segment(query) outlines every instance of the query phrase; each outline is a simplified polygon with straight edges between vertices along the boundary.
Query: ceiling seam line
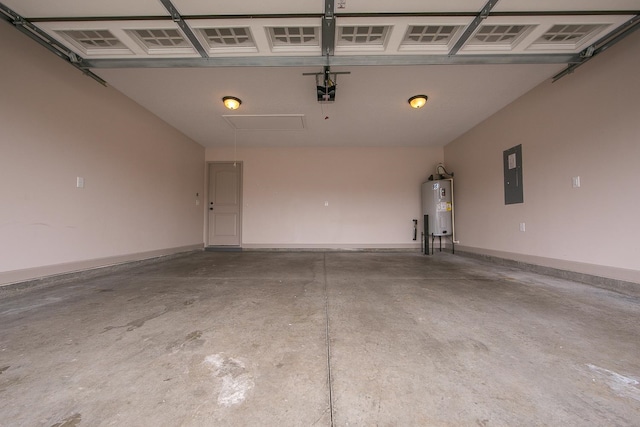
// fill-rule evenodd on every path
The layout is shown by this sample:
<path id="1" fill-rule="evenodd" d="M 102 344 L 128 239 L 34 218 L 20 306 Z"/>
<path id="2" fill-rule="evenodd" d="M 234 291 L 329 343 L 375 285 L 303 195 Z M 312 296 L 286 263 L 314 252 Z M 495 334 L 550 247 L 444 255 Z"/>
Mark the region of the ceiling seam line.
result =
<path id="1" fill-rule="evenodd" d="M 121 21 L 152 20 L 171 20 L 174 18 L 170 15 L 155 16 L 153 15 L 146 15 L 142 16 L 94 16 L 72 17 L 37 17 L 27 18 L 32 22 L 36 23 L 43 22 L 82 22 Z M 266 19 L 289 18 L 322 18 L 325 14 L 317 13 L 303 13 L 299 14 L 224 14 L 188 15 L 179 15 L 184 20 L 223 20 L 246 19 Z"/>
<path id="2" fill-rule="evenodd" d="M 490 16 L 501 17 L 515 17 L 556 16 L 608 16 L 613 15 L 615 16 L 632 15 L 640 14 L 640 10 L 605 10 L 599 11 L 588 10 L 584 11 L 524 11 L 514 12 L 502 11 L 500 12 L 492 11 Z"/>
<path id="3" fill-rule="evenodd" d="M 580 16 L 635 15 L 640 14 L 640 10 L 614 10 L 586 11 L 569 10 L 565 11 L 516 11 L 512 12 L 506 11 L 491 11 L 491 16 L 515 17 L 544 16 Z M 23 17 L 31 23 L 61 22 L 122 21 L 171 20 L 171 15 L 164 16 L 144 15 L 142 16 L 92 16 L 70 17 L 66 16 L 52 17 Z M 359 13 L 335 12 L 334 17 L 339 18 L 411 17 L 476 17 L 478 12 L 401 12 Z M 181 15 L 183 20 L 216 20 L 251 19 L 324 18 L 324 13 L 302 13 L 300 14 L 257 14 L 199 15 Z"/>
<path id="4" fill-rule="evenodd" d="M 171 16 L 167 15 L 158 16 L 150 15 L 145 15 L 143 16 L 94 16 L 72 17 L 60 16 L 62 17 L 31 17 L 25 18 L 34 23 L 66 22 L 98 22 L 121 21 L 145 21 L 172 20 Z"/>

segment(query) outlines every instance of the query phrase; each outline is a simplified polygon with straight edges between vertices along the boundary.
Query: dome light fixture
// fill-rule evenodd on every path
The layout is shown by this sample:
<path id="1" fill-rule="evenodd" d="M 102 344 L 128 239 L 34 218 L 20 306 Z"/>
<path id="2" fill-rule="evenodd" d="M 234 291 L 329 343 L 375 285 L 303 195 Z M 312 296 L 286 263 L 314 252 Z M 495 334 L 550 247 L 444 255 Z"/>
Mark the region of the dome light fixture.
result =
<path id="1" fill-rule="evenodd" d="M 225 107 L 231 110 L 235 110 L 238 109 L 242 102 L 239 98 L 231 96 L 226 96 L 222 98 Z"/>
<path id="2" fill-rule="evenodd" d="M 409 98 L 408 102 L 412 108 L 417 109 L 418 109 L 422 107 L 426 104 L 428 97 L 425 95 L 416 95 Z"/>

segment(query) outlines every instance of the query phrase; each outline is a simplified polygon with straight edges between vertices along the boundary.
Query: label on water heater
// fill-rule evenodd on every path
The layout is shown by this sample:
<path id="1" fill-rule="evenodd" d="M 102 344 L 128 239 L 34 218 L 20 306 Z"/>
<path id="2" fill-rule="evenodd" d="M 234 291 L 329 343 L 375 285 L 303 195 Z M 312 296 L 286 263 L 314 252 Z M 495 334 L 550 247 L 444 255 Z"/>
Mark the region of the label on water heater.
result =
<path id="1" fill-rule="evenodd" d="M 433 190 L 438 190 L 439 188 L 439 183 L 434 183 L 433 186 Z"/>
<path id="2" fill-rule="evenodd" d="M 446 202 L 439 202 L 436 207 L 438 212 L 441 212 L 450 210 L 450 208 L 448 210 L 448 205 L 450 206 L 450 204 Z"/>

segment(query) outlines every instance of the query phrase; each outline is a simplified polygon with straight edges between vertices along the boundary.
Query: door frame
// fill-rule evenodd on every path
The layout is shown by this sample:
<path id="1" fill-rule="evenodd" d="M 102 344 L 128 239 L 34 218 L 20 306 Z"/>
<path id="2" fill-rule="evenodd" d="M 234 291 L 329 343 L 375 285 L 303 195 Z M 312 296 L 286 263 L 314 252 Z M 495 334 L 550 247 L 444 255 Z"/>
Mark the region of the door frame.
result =
<path id="1" fill-rule="evenodd" d="M 242 161 L 207 161 L 205 167 L 206 168 L 205 175 L 205 195 L 204 224 L 204 234 L 205 248 L 211 246 L 209 240 L 209 209 L 208 211 L 210 192 L 211 178 L 210 174 L 211 164 L 236 164 L 239 168 L 239 179 L 238 183 L 239 187 L 239 216 L 238 227 L 239 245 L 230 245 L 231 248 L 242 248 L 243 212 L 243 181 L 244 165 Z"/>

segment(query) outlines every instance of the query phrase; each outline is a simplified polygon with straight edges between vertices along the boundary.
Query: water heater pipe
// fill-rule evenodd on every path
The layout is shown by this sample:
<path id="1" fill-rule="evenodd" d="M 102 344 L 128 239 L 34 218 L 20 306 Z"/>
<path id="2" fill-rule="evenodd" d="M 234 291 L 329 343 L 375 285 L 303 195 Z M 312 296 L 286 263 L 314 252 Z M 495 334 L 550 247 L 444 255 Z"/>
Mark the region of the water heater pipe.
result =
<path id="1" fill-rule="evenodd" d="M 457 239 L 456 241 L 455 228 L 455 204 L 454 199 L 455 195 L 454 188 L 454 180 L 455 179 L 451 178 L 451 192 L 452 214 L 452 239 L 454 244 L 458 244 L 460 243 Z"/>

